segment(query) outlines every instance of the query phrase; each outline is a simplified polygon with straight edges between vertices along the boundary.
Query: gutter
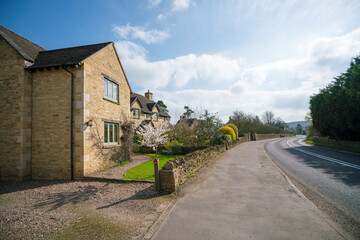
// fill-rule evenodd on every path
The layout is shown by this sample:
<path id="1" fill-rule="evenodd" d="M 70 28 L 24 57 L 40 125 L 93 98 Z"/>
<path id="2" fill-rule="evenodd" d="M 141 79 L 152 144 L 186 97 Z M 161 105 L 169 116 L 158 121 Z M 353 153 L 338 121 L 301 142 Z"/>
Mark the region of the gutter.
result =
<path id="1" fill-rule="evenodd" d="M 67 66 L 65 65 L 62 66 L 64 70 L 71 74 L 71 111 L 70 122 L 71 120 L 70 128 L 71 134 L 70 132 L 71 150 L 70 148 L 71 154 L 71 180 L 74 180 L 74 153 L 73 155 L 74 150 L 74 146 L 73 131 L 73 124 L 74 112 L 73 108 L 74 102 L 74 73 L 70 72 L 72 71 L 67 70 Z"/>

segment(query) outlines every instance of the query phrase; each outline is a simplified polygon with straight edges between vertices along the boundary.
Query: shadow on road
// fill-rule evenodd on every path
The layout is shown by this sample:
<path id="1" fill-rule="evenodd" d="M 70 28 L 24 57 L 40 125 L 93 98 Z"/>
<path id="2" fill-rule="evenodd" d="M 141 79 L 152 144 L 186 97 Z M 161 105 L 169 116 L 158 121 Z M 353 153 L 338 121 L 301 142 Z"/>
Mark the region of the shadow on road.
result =
<path id="1" fill-rule="evenodd" d="M 332 175 L 332 178 L 340 181 L 349 186 L 360 186 L 360 170 L 342 165 L 337 163 L 332 162 L 298 151 L 298 149 L 313 152 L 314 147 L 310 146 L 299 146 L 297 147 L 285 148 L 285 150 L 298 157 L 301 162 L 313 168 L 322 169 L 324 173 Z M 343 161 L 345 160 L 340 159 L 335 156 L 326 155 L 326 156 L 337 159 Z M 359 159 L 359 163 L 356 165 L 360 165 L 360 156 Z M 317 153 L 320 154 L 322 153 Z"/>

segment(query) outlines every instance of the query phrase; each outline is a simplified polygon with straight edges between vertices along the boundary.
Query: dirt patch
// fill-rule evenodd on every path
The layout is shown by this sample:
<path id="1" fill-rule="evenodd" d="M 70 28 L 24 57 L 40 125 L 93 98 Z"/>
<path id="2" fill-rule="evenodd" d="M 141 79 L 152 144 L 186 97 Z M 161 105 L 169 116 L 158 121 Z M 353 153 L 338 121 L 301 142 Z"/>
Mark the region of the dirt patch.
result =
<path id="1" fill-rule="evenodd" d="M 155 191 L 153 184 L 147 183 L 135 183 L 121 184 L 90 181 L 30 181 L 28 182 L 2 182 L 0 188 L 0 239 L 140 239 L 153 224 L 172 199 L 171 195 L 161 195 Z"/>

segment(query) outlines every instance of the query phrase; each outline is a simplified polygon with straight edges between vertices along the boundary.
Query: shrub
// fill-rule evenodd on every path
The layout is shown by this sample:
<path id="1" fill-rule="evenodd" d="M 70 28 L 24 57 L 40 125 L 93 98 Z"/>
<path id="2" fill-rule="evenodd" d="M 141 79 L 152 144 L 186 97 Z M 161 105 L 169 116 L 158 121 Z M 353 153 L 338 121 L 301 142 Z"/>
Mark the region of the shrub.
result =
<path id="1" fill-rule="evenodd" d="M 236 138 L 235 132 L 234 131 L 231 127 L 227 126 L 223 126 L 225 127 L 222 127 L 218 130 L 222 133 L 226 135 L 227 135 L 227 134 L 231 136 L 231 142 L 235 140 Z"/>
<path id="2" fill-rule="evenodd" d="M 228 134 L 225 134 L 226 140 L 227 142 L 231 143 L 232 141 L 232 136 Z"/>
<path id="3" fill-rule="evenodd" d="M 139 144 L 140 145 L 143 140 L 143 137 L 141 135 L 135 134 L 133 137 L 133 143 L 135 144 Z"/>
<path id="4" fill-rule="evenodd" d="M 181 145 L 178 141 L 174 140 L 170 141 L 172 142 L 165 143 L 165 147 L 166 149 L 171 151 L 172 153 L 173 154 L 178 155 L 182 154 L 182 147 Z"/>
<path id="5" fill-rule="evenodd" d="M 239 133 L 238 129 L 235 124 L 231 123 L 230 123 L 228 124 L 227 125 L 227 126 L 232 128 L 234 130 L 236 137 L 237 140 L 239 137 Z"/>

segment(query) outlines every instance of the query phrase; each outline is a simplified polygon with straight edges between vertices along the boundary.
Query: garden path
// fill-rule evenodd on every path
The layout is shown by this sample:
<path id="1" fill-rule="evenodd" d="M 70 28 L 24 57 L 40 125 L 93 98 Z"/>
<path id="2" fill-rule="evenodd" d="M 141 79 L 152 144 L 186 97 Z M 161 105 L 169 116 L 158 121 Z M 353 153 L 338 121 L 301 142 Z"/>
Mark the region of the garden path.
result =
<path id="1" fill-rule="evenodd" d="M 125 176 L 127 171 L 132 168 L 141 164 L 149 160 L 151 160 L 151 157 L 146 155 L 140 154 L 135 154 L 131 156 L 132 161 L 124 166 L 115 167 L 110 169 L 106 171 L 101 171 L 93 173 L 86 175 L 86 177 L 100 178 L 109 179 L 121 179 Z"/>

